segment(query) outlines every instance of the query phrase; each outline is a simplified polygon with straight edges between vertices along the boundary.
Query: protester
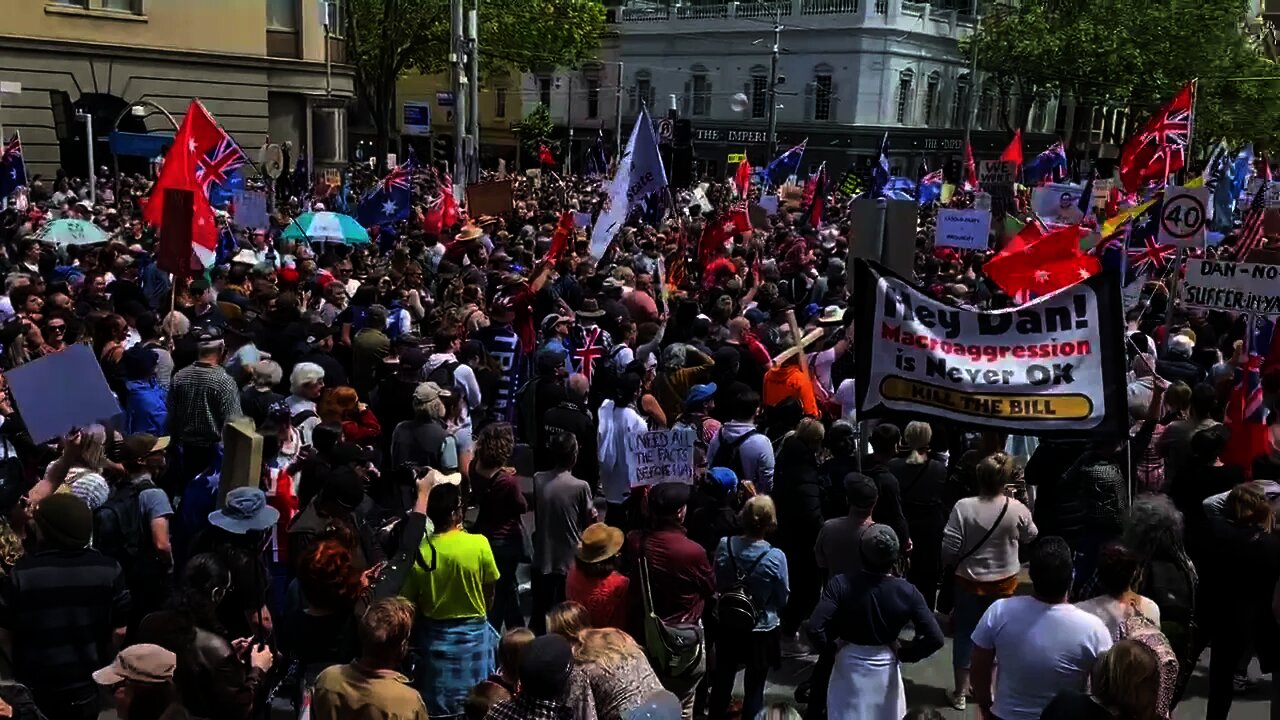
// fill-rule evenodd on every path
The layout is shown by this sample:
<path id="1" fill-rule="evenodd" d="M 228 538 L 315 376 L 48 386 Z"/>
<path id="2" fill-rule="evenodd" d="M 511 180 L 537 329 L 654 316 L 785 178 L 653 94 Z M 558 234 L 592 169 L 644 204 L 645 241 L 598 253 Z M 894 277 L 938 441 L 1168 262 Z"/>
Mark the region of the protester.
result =
<path id="1" fill-rule="evenodd" d="M 124 649 L 118 654 L 112 664 L 93 673 L 93 679 L 99 685 L 111 691 L 116 715 L 121 720 L 182 720 L 188 716 L 185 709 L 181 706 L 173 679 L 177 661 L 176 655 L 162 647 L 150 644 L 137 644 Z"/>
<path id="2" fill-rule="evenodd" d="M 408 650 L 415 611 L 413 604 L 402 598 L 386 598 L 373 604 L 362 616 L 359 629 L 361 653 L 358 659 L 346 665 L 336 665 L 321 673 L 316 681 L 312 699 L 311 716 L 320 720 L 336 720 L 347 718 L 426 720 L 428 715 L 421 696 L 412 689 L 409 679 L 397 672 Z"/>
<path id="3" fill-rule="evenodd" d="M 569 641 L 560 635 L 550 634 L 533 640 L 521 659 L 519 674 L 521 680 L 519 691 L 513 699 L 495 704 L 486 716 L 487 720 L 558 720 L 571 715 L 571 710 L 563 701 L 574 667 L 573 650 Z"/>
<path id="4" fill-rule="evenodd" d="M 592 491 L 587 483 L 571 474 L 572 468 L 577 465 L 578 445 L 574 435 L 562 431 L 550 439 L 550 459 L 553 464 L 552 470 L 534 476 L 534 522 L 538 530 L 533 540 L 534 599 L 530 624 L 536 633 L 545 632 L 545 614 L 553 606 L 567 599 L 567 581 L 575 554 L 580 546 L 584 529 L 596 522 L 597 514 L 592 502 Z"/>
<path id="5" fill-rule="evenodd" d="M 493 606 L 489 612 L 489 620 L 496 630 L 524 626 L 518 594 L 516 570 L 521 561 L 529 555 L 528 540 L 522 517 L 529 508 L 514 468 L 509 465 L 514 445 L 514 433 L 510 424 L 496 423 L 485 427 L 476 438 L 475 459 L 470 470 L 472 498 L 478 509 L 474 528 L 486 537 L 493 552 L 499 574 Z"/>
<path id="6" fill-rule="evenodd" d="M 983 716 L 1009 720 L 1036 720 L 1059 691 L 1084 689 L 1097 657 L 1113 645 L 1110 634 L 1100 619 L 1067 603 L 1073 576 L 1071 548 L 1060 537 L 1043 537 L 1032 549 L 1030 569 L 1034 595 L 999 599 L 985 611 L 973 632 L 973 647 L 970 670 L 973 698 Z M 998 663 L 1000 671 L 993 676 L 994 665 Z"/>
<path id="7" fill-rule="evenodd" d="M 942 544 L 944 526 L 947 519 L 944 501 L 947 472 L 946 463 L 930 454 L 933 432 L 928 422 L 912 421 L 903 429 L 902 442 L 907 452 L 906 456 L 889 460 L 888 467 L 897 480 L 901 494 L 904 516 L 913 538 L 913 549 L 907 577 L 920 591 L 930 608 L 934 607 L 939 580 L 947 581 L 951 578 L 941 578 L 941 561 L 938 551 Z"/>

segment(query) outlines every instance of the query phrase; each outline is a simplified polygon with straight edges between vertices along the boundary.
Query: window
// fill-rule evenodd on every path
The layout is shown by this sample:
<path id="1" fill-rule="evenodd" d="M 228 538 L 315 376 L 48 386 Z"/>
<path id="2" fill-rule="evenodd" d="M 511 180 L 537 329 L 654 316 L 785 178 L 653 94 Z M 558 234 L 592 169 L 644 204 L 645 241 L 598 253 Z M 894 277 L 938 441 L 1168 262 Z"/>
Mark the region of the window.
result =
<path id="1" fill-rule="evenodd" d="M 761 119 L 767 117 L 768 87 L 767 69 L 757 65 L 751 69 L 751 82 L 749 95 L 751 114 L 751 119 Z"/>
<path id="2" fill-rule="evenodd" d="M 924 122 L 926 126 L 933 126 L 937 122 L 936 113 L 938 106 L 938 96 L 940 81 L 940 75 L 936 70 L 928 75 L 926 87 Z"/>
<path id="3" fill-rule="evenodd" d="M 342 0 L 329 0 L 326 8 L 328 23 L 331 35 L 342 35 L 344 26 L 343 5 Z"/>
<path id="4" fill-rule="evenodd" d="M 710 113 L 710 85 L 706 73 L 706 68 L 700 65 L 696 65 L 692 68 L 691 93 L 691 114 L 695 116 L 704 116 Z"/>
<path id="5" fill-rule="evenodd" d="M 290 31 L 296 31 L 298 27 L 298 0 L 267 0 L 266 6 L 267 10 L 267 28 L 271 30 Z"/>
<path id="6" fill-rule="evenodd" d="M 654 90 L 652 85 L 651 74 L 646 70 L 641 70 L 635 74 L 635 85 L 633 89 L 631 107 L 631 114 L 638 113 L 642 104 L 652 107 Z"/>
<path id="7" fill-rule="evenodd" d="M 87 0 L 48 0 L 55 5 L 59 5 L 83 8 L 87 6 Z"/>
<path id="8" fill-rule="evenodd" d="M 896 114 L 896 122 L 901 124 L 908 122 L 910 115 L 910 107 L 912 98 L 914 74 L 912 70 L 907 69 L 900 72 L 899 81 Z"/>
<path id="9" fill-rule="evenodd" d="M 599 117 L 600 83 L 598 79 L 592 78 L 587 79 L 587 118 L 594 119 Z"/>
<path id="10" fill-rule="evenodd" d="M 495 117 L 500 118 L 506 118 L 507 87 L 499 87 L 495 89 Z"/>
<path id="11" fill-rule="evenodd" d="M 979 102 L 977 124 L 982 127 L 989 128 L 994 125 L 993 111 L 994 107 L 994 94 L 989 88 L 982 91 Z"/>
<path id="12" fill-rule="evenodd" d="M 957 79 L 951 111 L 951 126 L 956 127 L 962 127 L 966 125 L 968 120 L 970 84 L 969 75 L 963 74 Z"/>
<path id="13" fill-rule="evenodd" d="M 137 5 L 135 0 L 102 0 L 102 5 L 103 9 L 122 12 L 133 13 L 137 13 Z"/>
<path id="14" fill-rule="evenodd" d="M 1048 98 L 1043 95 L 1038 95 L 1035 99 L 1033 103 L 1031 116 L 1029 124 L 1029 130 L 1035 131 L 1039 131 L 1043 130 L 1047 116 L 1047 110 Z"/>
<path id="15" fill-rule="evenodd" d="M 551 104 L 552 79 L 549 77 L 539 77 L 538 82 L 539 102 L 550 110 Z"/>
<path id="16" fill-rule="evenodd" d="M 888 10 L 888 0 L 876 0 L 875 5 L 875 13 L 879 15 L 886 15 Z"/>
<path id="17" fill-rule="evenodd" d="M 1008 89 L 1002 89 L 999 93 L 996 118 L 992 124 L 996 127 L 1001 126 L 1008 118 L 1011 110 L 1010 105 L 1011 101 L 1011 97 Z"/>
<path id="18" fill-rule="evenodd" d="M 828 72 L 821 72 L 815 76 L 814 85 L 814 121 L 831 121 L 832 99 L 832 75 Z"/>

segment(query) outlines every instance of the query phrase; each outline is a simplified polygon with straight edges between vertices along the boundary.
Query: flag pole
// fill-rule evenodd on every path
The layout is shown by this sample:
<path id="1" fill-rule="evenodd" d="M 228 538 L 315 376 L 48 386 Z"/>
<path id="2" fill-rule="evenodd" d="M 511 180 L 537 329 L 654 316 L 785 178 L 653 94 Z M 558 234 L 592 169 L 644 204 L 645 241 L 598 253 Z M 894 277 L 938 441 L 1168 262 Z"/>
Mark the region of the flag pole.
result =
<path id="1" fill-rule="evenodd" d="M 1166 338 L 1166 349 L 1171 336 L 1169 329 L 1172 324 L 1179 283 L 1185 259 L 1185 249 L 1179 246 L 1175 257 L 1173 275 L 1170 281 L 1165 320 Z M 1185 157 L 1190 158 L 1194 135 L 1195 123 L 1195 114 L 1198 85 L 1198 78 L 1194 78 L 1191 82 L 1191 108 L 1188 132 L 1188 139 Z M 1166 151 L 1166 167 L 1169 160 L 1169 155 Z M 1168 174 L 1166 171 L 1166 189 Z M 1184 158 L 1184 169 L 1186 163 Z"/>

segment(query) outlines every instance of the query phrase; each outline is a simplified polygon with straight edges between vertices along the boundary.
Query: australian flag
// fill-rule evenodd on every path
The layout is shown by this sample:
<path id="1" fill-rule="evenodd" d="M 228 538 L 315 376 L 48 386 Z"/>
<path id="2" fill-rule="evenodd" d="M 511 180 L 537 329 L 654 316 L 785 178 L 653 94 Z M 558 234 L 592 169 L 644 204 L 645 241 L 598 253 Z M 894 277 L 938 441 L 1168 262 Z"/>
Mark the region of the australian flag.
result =
<path id="1" fill-rule="evenodd" d="M 1036 185 L 1043 179 L 1052 179 L 1067 167 L 1067 157 L 1062 142 L 1057 142 L 1039 154 L 1023 167 L 1023 173 L 1024 183 L 1029 186 Z"/>
<path id="2" fill-rule="evenodd" d="M 412 189 L 412 175 L 417 167 L 417 159 L 411 147 L 405 161 L 397 166 L 360 201 L 356 214 L 357 220 L 366 227 L 388 225 L 408 218 L 410 212 Z"/>
<path id="3" fill-rule="evenodd" d="M 772 161 L 764 168 L 763 173 L 768 182 L 775 186 L 785 182 L 789 177 L 798 173 L 799 168 L 807 142 L 807 140 L 791 148 Z"/>
<path id="4" fill-rule="evenodd" d="M 1157 240 L 1159 221 L 1163 204 L 1163 195 L 1160 195 L 1148 209 L 1132 219 L 1128 229 L 1121 229 L 1101 244 L 1101 263 L 1105 269 L 1121 272 L 1124 286 L 1162 275 L 1174 259 L 1175 247 L 1171 245 L 1160 245 Z"/>
<path id="5" fill-rule="evenodd" d="M 237 171 L 249 162 L 240 147 L 223 131 L 222 139 L 203 156 L 197 160 L 196 177 L 202 185 L 212 205 L 219 208 L 224 207 L 230 202 L 235 192 L 244 190 L 244 178 Z"/>
<path id="6" fill-rule="evenodd" d="M 925 205 L 940 199 L 944 179 L 942 170 L 937 170 L 924 176 L 921 180 L 918 187 L 918 201 L 920 205 Z"/>
<path id="7" fill-rule="evenodd" d="M 27 184 L 25 161 L 23 155 L 20 137 L 15 131 L 14 137 L 0 148 L 0 199 L 8 198 L 16 189 Z"/>

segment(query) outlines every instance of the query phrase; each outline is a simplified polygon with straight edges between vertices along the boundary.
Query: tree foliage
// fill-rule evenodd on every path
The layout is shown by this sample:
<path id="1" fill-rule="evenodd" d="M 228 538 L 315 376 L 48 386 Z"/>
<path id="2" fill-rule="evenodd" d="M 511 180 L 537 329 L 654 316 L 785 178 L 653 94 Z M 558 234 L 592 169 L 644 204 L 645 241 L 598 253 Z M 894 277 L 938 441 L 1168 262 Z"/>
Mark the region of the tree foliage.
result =
<path id="1" fill-rule="evenodd" d="M 409 70 L 433 73 L 447 68 L 450 49 L 450 0 L 348 0 L 347 31 L 349 61 L 355 66 L 357 83 L 378 133 L 379 157 L 385 157 L 387 139 L 391 131 L 396 81 Z M 484 0 L 479 3 L 478 29 L 482 72 L 503 68 L 524 71 L 573 65 L 593 55 L 602 29 L 605 13 L 601 0 Z"/>
<path id="2" fill-rule="evenodd" d="M 548 108 L 544 105 L 538 103 L 513 129 L 519 134 L 521 145 L 527 154 L 536 155 L 540 145 L 547 144 L 554 131 L 554 124 Z"/>
<path id="3" fill-rule="evenodd" d="M 1016 88 L 1021 94 L 1058 93 L 1074 95 L 1082 105 L 1131 108 L 1138 123 L 1191 79 L 1199 78 L 1196 123 L 1196 146 L 1207 147 L 1209 138 L 1224 137 L 1233 142 L 1256 140 L 1263 144 L 1280 139 L 1280 68 L 1257 53 L 1241 30 L 1247 7 L 1245 0 L 1027 0 L 1015 8 L 1001 8 L 984 17 L 977 38 L 980 67 L 1004 89 Z M 1238 81 L 1244 77 L 1274 77 L 1275 81 Z"/>

